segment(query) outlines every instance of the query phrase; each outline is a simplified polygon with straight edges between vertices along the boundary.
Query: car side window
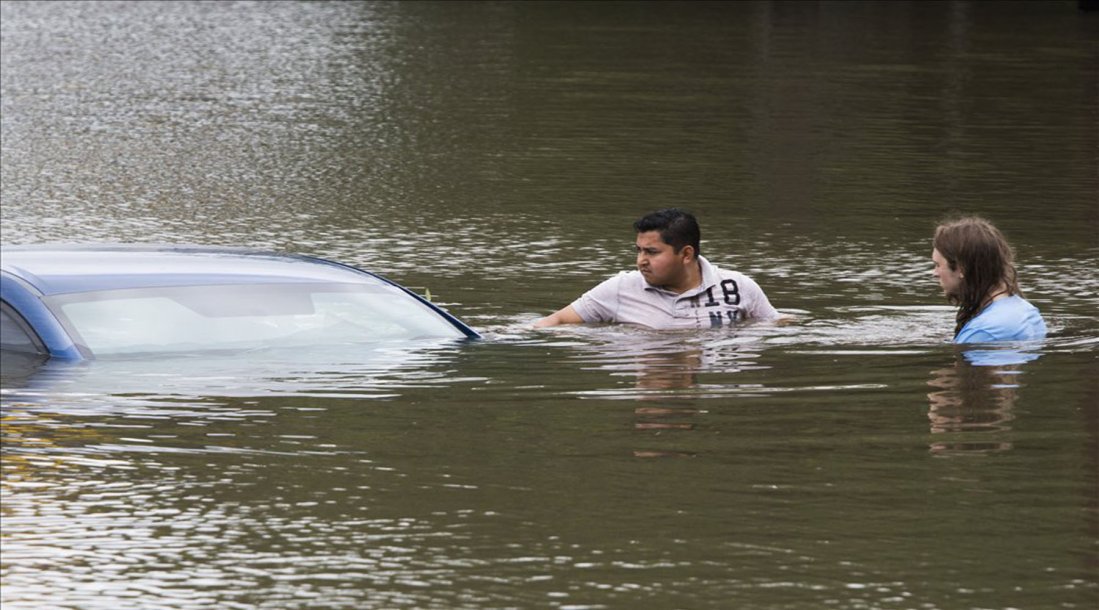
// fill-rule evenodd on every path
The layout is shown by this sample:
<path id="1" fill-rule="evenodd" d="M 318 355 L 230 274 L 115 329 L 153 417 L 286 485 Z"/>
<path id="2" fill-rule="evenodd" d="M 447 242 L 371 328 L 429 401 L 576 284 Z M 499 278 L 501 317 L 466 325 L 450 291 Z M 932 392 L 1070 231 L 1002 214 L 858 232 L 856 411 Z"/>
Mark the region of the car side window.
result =
<path id="1" fill-rule="evenodd" d="M 0 349 L 33 354 L 44 354 L 45 350 L 43 344 L 24 319 L 5 302 L 0 302 Z"/>

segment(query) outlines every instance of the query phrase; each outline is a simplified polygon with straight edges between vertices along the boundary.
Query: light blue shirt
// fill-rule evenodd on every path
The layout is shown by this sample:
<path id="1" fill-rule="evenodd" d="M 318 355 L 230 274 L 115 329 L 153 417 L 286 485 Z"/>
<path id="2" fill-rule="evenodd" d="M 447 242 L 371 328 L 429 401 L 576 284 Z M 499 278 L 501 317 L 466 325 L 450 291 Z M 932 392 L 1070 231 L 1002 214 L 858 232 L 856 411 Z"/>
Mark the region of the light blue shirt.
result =
<path id="1" fill-rule="evenodd" d="M 954 343 L 979 343 L 999 341 L 1026 341 L 1043 339 L 1046 335 L 1046 326 L 1038 309 L 1017 294 L 994 301 L 983 310 L 980 314 L 968 321 L 954 339 Z"/>

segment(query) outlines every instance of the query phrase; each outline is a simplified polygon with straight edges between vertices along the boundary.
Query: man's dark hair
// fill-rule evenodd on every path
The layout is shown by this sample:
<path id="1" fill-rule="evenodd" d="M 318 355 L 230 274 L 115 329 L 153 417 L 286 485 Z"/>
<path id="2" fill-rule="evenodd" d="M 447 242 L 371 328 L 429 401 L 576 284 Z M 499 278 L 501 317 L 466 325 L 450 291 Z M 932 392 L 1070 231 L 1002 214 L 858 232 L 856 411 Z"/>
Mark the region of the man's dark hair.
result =
<path id="1" fill-rule="evenodd" d="M 659 231 L 662 241 L 673 247 L 678 252 L 685 246 L 689 245 L 693 247 L 696 257 L 700 254 L 700 227 L 695 217 L 687 211 L 677 208 L 670 208 L 656 211 L 646 215 L 635 222 L 634 227 L 637 233 Z"/>

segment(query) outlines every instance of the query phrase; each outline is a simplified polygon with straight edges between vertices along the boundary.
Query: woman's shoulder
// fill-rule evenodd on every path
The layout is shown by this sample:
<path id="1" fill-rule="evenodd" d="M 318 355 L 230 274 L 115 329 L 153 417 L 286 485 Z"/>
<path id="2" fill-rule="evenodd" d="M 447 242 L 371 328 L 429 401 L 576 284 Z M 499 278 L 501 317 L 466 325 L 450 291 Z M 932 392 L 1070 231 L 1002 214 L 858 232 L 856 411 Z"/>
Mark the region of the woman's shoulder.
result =
<path id="1" fill-rule="evenodd" d="M 998 315 L 1002 316 L 1027 315 L 1038 311 L 1036 307 L 1020 295 L 1016 294 L 1005 297 L 996 301 L 989 305 L 981 315 L 987 313 L 994 317 Z"/>
<path id="2" fill-rule="evenodd" d="M 1024 298 L 1018 295 L 1013 295 L 995 301 L 967 323 L 955 338 L 955 343 L 965 343 L 1006 340 L 1020 340 L 1039 339 L 1045 336 L 1045 325 L 1037 308 Z"/>

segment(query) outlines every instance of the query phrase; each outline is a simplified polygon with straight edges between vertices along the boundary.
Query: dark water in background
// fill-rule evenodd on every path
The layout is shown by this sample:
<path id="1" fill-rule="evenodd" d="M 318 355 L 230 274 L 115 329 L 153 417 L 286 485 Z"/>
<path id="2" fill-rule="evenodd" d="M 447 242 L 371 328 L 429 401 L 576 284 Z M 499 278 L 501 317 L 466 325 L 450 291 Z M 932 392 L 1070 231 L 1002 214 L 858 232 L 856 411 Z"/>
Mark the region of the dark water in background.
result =
<path id="1" fill-rule="evenodd" d="M 487 335 L 480 344 L 428 346 L 349 357 L 238 362 L 100 362 L 80 366 L 3 364 L 2 601 L 5 608 L 504 608 L 1092 608 L 1099 600 L 1099 14 L 1079 13 L 1075 3 L 188 3 L 4 2 L 0 13 L 2 134 L 0 229 L 5 244 L 72 240 L 256 245 L 337 258 L 422 289 Z M 701 217 L 707 257 L 754 276 L 780 309 L 800 316 L 794 325 L 683 335 L 604 326 L 532 331 L 528 324 L 632 261 L 632 219 L 668 204 L 689 207 Z M 953 317 L 930 275 L 929 235 L 938 219 L 954 211 L 981 213 L 996 221 L 1018 248 L 1023 285 L 1054 331 L 1044 345 L 1012 364 L 977 366 L 947 343 Z"/>

